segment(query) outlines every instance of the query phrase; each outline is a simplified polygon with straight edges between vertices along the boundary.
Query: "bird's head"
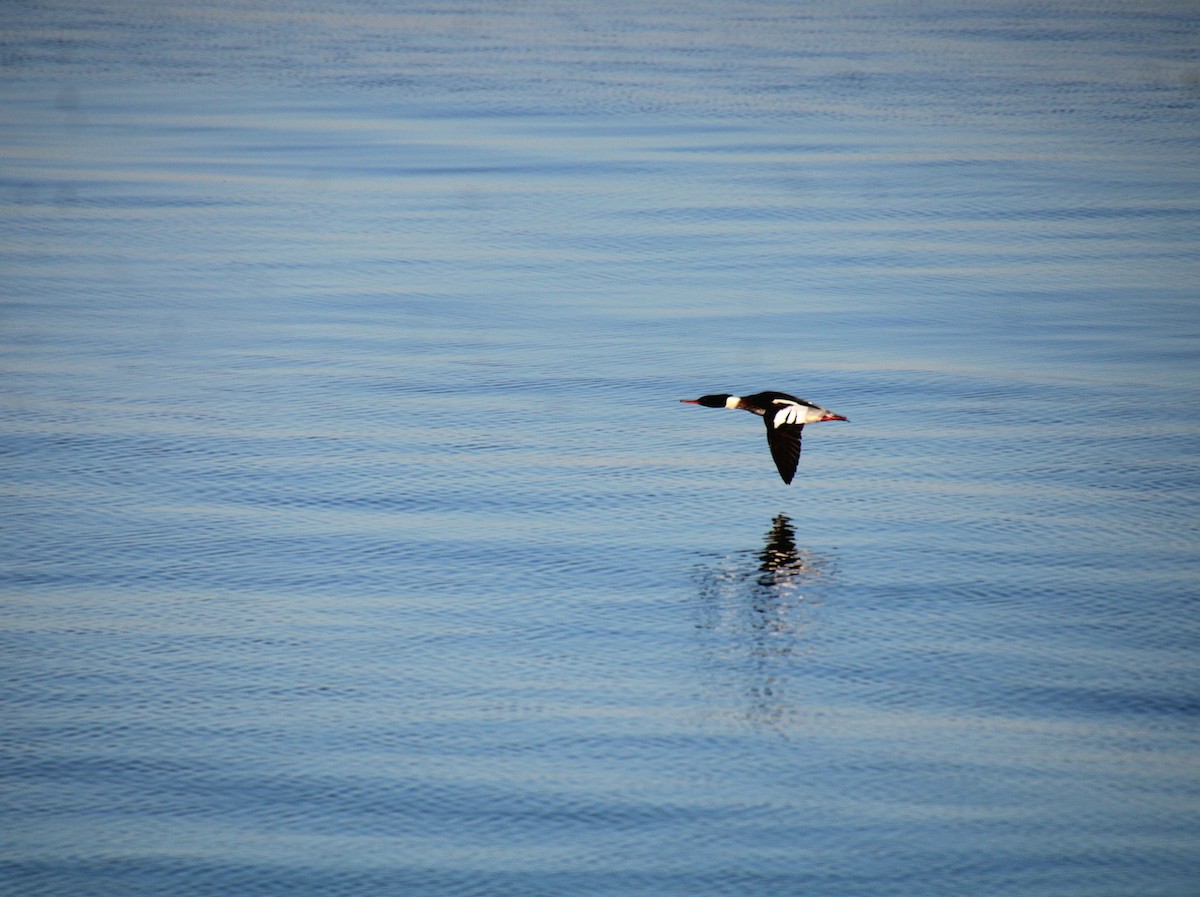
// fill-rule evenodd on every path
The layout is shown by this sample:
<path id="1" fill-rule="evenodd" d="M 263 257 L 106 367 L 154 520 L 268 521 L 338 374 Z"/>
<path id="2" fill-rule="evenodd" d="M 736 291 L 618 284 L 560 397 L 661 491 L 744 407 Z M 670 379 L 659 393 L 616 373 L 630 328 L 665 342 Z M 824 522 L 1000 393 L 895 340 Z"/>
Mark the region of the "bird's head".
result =
<path id="1" fill-rule="evenodd" d="M 694 400 L 680 400 L 681 403 L 695 404 L 712 408 L 724 408 L 728 407 L 728 400 L 734 397 L 729 394 L 714 394 L 710 395 L 706 395 Z"/>

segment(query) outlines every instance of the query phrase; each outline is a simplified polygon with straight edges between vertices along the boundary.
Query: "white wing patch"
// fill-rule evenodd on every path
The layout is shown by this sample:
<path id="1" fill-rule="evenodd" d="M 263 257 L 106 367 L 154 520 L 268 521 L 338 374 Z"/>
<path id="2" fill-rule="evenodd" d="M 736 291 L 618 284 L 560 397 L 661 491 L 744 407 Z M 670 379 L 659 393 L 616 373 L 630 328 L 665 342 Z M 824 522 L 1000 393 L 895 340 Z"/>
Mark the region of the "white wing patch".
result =
<path id="1" fill-rule="evenodd" d="M 783 425 L 794 424 L 802 424 L 806 422 L 808 408 L 787 400 L 776 399 L 773 403 L 785 406 L 777 411 L 773 418 L 773 427 L 778 428 Z"/>

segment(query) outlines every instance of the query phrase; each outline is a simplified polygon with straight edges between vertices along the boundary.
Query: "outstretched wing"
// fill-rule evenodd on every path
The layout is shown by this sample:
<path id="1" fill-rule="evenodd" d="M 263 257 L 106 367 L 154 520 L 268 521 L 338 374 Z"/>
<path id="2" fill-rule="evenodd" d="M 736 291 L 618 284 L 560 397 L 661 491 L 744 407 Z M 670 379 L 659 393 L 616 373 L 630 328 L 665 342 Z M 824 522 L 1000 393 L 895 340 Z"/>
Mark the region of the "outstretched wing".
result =
<path id="1" fill-rule="evenodd" d="M 796 471 L 802 448 L 801 441 L 803 424 L 782 423 L 778 426 L 774 426 L 774 418 L 770 415 L 764 415 L 767 433 L 767 438 L 771 453 L 779 473 L 785 484 L 790 484 Z"/>

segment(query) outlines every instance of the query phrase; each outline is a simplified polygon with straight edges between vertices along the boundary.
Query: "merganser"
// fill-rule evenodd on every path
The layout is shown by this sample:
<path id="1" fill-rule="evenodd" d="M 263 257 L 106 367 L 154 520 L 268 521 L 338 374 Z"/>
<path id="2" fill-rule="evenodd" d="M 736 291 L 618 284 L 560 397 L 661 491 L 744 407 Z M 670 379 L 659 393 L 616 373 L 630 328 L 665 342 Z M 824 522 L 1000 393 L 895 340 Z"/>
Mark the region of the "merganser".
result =
<path id="1" fill-rule="evenodd" d="M 765 422 L 769 447 L 779 473 L 785 484 L 792 483 L 801 451 L 801 437 L 804 424 L 827 421 L 847 421 L 847 418 L 800 398 L 776 391 L 766 391 L 743 397 L 727 394 L 706 395 L 694 400 L 679 400 L 684 403 L 713 408 L 742 409 L 762 416 Z"/>

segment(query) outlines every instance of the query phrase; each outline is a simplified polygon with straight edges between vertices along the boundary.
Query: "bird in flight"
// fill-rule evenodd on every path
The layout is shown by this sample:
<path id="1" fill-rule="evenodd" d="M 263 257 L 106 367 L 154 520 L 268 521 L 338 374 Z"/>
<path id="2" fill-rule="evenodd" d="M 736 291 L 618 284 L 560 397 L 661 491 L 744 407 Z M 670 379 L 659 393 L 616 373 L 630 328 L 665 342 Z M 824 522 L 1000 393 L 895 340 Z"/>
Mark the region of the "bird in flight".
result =
<path id="1" fill-rule="evenodd" d="M 713 408 L 741 409 L 763 416 L 769 447 L 778 471 L 785 485 L 792 482 L 801 452 L 801 437 L 804 424 L 828 421 L 846 421 L 847 418 L 800 398 L 778 391 L 765 391 L 744 397 L 727 394 L 706 395 L 694 400 L 679 400 L 684 403 Z"/>

